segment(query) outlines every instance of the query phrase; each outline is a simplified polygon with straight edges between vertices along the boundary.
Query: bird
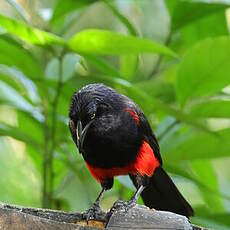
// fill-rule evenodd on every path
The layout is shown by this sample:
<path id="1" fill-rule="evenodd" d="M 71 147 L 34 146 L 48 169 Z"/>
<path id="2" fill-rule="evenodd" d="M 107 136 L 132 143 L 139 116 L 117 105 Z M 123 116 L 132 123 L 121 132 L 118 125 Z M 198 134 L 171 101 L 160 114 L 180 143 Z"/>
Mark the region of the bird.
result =
<path id="1" fill-rule="evenodd" d="M 88 169 L 97 182 L 101 183 L 101 191 L 93 205 L 87 212 L 87 220 L 94 219 L 97 213 L 101 211 L 100 205 L 104 192 L 113 188 L 114 177 L 121 175 L 129 175 L 129 176 L 136 188 L 136 192 L 130 200 L 122 203 L 126 211 L 137 203 L 139 196 L 141 196 L 145 205 L 153 209 L 173 212 L 190 218 L 194 213 L 191 206 L 179 191 L 172 180 L 163 167 L 159 145 L 157 140 L 146 117 L 141 109 L 133 100 L 111 88 L 101 83 L 95 83 L 93 84 L 88 84 L 72 95 L 69 110 L 69 127 L 72 138 L 84 160 Z"/>

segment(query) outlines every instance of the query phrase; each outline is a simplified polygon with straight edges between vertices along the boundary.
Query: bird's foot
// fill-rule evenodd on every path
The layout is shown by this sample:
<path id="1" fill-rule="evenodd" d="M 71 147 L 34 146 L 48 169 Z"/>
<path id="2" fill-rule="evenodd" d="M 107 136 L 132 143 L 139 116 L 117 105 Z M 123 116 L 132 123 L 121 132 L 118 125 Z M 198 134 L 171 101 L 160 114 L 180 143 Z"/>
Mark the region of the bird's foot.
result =
<path id="1" fill-rule="evenodd" d="M 90 209 L 83 213 L 83 220 L 84 218 L 87 222 L 88 224 L 88 221 L 93 220 L 100 220 L 102 216 L 105 212 L 102 210 L 98 204 L 93 204 L 93 205 Z"/>
<path id="2" fill-rule="evenodd" d="M 107 216 L 108 220 L 112 215 L 114 212 L 119 211 L 127 212 L 129 209 L 133 208 L 136 204 L 136 200 L 132 199 L 129 201 L 125 201 L 117 200 L 113 205 L 109 212 L 108 211 Z"/>

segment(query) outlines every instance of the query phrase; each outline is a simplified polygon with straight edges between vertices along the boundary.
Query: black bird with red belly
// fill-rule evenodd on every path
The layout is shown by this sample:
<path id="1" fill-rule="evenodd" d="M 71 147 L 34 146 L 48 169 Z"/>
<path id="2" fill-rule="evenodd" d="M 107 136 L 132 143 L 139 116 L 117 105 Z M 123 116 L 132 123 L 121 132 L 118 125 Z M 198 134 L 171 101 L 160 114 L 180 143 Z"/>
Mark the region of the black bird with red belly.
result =
<path id="1" fill-rule="evenodd" d="M 84 87 L 72 96 L 69 111 L 69 126 L 73 139 L 84 159 L 89 170 L 93 176 L 102 185 L 102 190 L 95 202 L 93 206 L 88 212 L 88 219 L 94 218 L 96 212 L 100 210 L 100 202 L 104 191 L 112 188 L 113 184 L 114 176 L 130 174 L 129 175 L 137 189 L 131 200 L 123 204 L 127 209 L 135 205 L 140 195 L 147 206 L 159 210 L 169 211 L 189 217 L 193 215 L 193 209 L 178 190 L 171 179 L 162 167 L 162 160 L 160 155 L 158 142 L 142 110 L 129 98 L 119 93 L 113 89 L 102 84 L 91 84 Z"/>

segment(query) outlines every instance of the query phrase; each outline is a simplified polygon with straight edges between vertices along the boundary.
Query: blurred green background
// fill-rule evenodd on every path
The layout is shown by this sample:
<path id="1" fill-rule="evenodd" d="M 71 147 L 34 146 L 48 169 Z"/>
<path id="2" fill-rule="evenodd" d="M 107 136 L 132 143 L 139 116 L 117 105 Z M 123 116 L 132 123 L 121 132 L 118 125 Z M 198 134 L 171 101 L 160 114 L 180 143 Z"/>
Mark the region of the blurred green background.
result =
<path id="1" fill-rule="evenodd" d="M 138 103 L 148 117 L 152 127 L 159 140 L 165 169 L 169 172 L 175 182 L 196 212 L 191 222 L 216 229 L 230 229 L 230 61 L 230 0 L 224 0 L 104 0 L 0 0 L 0 7 L 0 176 L 0 201 L 22 205 L 67 210 L 82 211 L 90 207 L 100 190 L 100 185 L 95 182 L 86 167 L 71 138 L 68 128 L 68 109 L 71 95 L 83 85 L 94 82 L 102 82 L 125 94 Z M 106 193 L 103 202 L 103 208 L 108 209 L 116 199 L 129 199 L 135 190 L 127 177 L 118 177 L 112 190 Z"/>

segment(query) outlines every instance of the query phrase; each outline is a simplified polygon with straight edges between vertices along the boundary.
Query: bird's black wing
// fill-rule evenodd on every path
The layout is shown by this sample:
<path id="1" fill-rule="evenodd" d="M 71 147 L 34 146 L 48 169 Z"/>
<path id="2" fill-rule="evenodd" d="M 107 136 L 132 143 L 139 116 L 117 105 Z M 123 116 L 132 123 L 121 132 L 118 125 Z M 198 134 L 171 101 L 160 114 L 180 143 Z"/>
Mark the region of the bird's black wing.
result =
<path id="1" fill-rule="evenodd" d="M 193 210 L 189 203 L 185 199 L 179 191 L 169 176 L 162 167 L 158 167 L 155 171 L 152 177 L 151 177 L 148 185 L 142 193 L 141 196 L 144 202 L 148 207 L 157 209 L 162 210 L 174 212 L 188 217 L 193 215 Z M 136 111 L 139 117 L 140 130 L 142 131 L 145 139 L 150 145 L 153 150 L 155 156 L 158 160 L 162 166 L 162 159 L 160 153 L 159 146 L 156 138 L 152 131 L 152 130 L 147 119 L 141 110 L 137 107 Z M 135 176 L 130 175 L 130 177 L 136 187 L 138 187 L 137 185 Z"/>

